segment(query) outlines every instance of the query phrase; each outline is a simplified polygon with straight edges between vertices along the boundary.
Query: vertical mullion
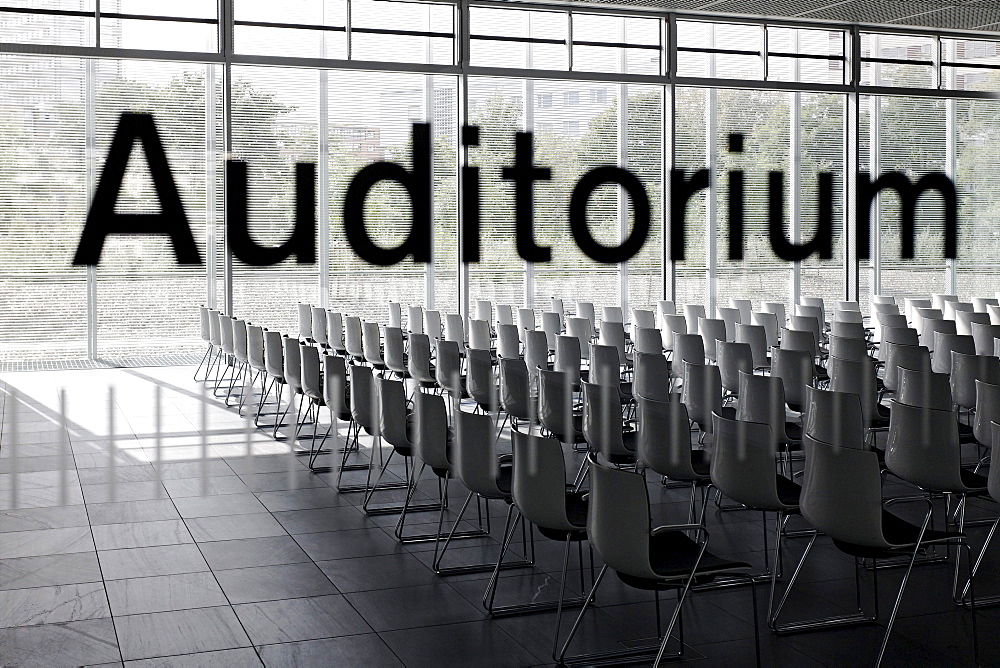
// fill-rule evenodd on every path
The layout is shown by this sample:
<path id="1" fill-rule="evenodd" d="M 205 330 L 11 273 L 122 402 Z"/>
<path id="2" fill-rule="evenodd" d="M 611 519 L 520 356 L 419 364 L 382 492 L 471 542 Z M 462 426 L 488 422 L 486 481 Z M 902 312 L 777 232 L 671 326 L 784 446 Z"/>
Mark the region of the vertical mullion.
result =
<path id="1" fill-rule="evenodd" d="M 716 173 L 718 164 L 717 155 L 717 113 L 718 89 L 714 87 L 709 89 L 706 111 L 706 159 L 710 175 L 710 185 L 706 203 L 706 317 L 714 317 L 717 297 L 717 274 L 718 270 L 717 253 L 718 206 L 717 197 L 717 182 Z M 708 56 L 709 62 L 709 77 L 716 77 L 716 56 L 711 52 Z M 710 33 L 709 48 L 715 48 L 715 31 L 713 26 Z"/>
<path id="2" fill-rule="evenodd" d="M 662 66 L 668 81 L 666 88 L 669 93 L 669 108 L 665 99 L 661 113 L 663 132 L 663 141 L 661 159 L 661 180 L 663 193 L 661 206 L 662 236 L 662 254 L 661 263 L 663 275 L 663 297 L 676 302 L 677 296 L 676 281 L 676 266 L 671 258 L 672 252 L 670 229 L 670 208 L 671 196 L 669 172 L 676 167 L 676 91 L 675 79 L 676 73 L 676 15 L 671 13 L 663 24 L 661 30 L 661 43 L 666 45 Z"/>
<path id="3" fill-rule="evenodd" d="M 957 101 L 954 97 L 949 97 L 945 102 L 946 112 L 945 116 L 946 124 L 946 149 L 945 172 L 953 182 L 957 180 L 958 164 L 957 148 L 958 138 Z M 945 291 L 949 294 L 958 294 L 957 259 L 947 259 L 946 264 L 946 280 Z M 947 75 L 947 81 L 944 77 L 944 72 L 941 71 L 942 51 L 944 43 L 941 39 L 937 38 L 938 46 L 937 70 L 939 74 L 938 82 L 942 88 L 956 88 L 953 68 Z M 951 53 L 948 59 L 952 61 L 957 61 L 957 54 Z"/>
<path id="4" fill-rule="evenodd" d="M 801 154 L 801 109 L 802 99 L 800 90 L 790 94 L 789 123 L 789 163 L 790 177 L 789 182 L 790 196 L 791 238 L 794 243 L 802 243 L 801 198 L 802 163 Z M 801 260 L 790 263 L 790 304 L 797 304 L 801 296 L 802 288 Z M 798 53 L 800 47 L 798 30 L 793 30 L 793 52 Z M 796 58 L 793 65 L 794 71 L 793 80 L 800 80 L 800 61 Z M 765 68 L 767 61 L 767 41 L 765 37 Z"/>
<path id="5" fill-rule="evenodd" d="M 85 59 L 85 155 L 87 191 L 92 200 L 97 179 L 96 166 L 96 72 L 97 61 L 93 59 Z M 97 265 L 88 265 L 86 271 L 87 355 L 88 359 L 96 359 L 98 355 L 97 326 Z"/>
<path id="6" fill-rule="evenodd" d="M 217 206 L 216 189 L 218 175 L 217 164 L 216 125 L 216 65 L 206 63 L 206 86 L 205 90 L 206 100 L 206 140 L 205 149 L 206 183 L 205 190 L 206 232 L 205 252 L 207 260 L 206 267 L 206 303 L 209 309 L 215 309 L 217 298 L 216 253 L 216 226 L 217 222 L 216 211 Z"/>
<path id="7" fill-rule="evenodd" d="M 849 38 L 845 32 L 844 39 L 851 42 L 845 44 L 845 54 L 849 54 L 849 59 L 845 66 L 845 75 L 852 90 L 846 97 L 844 140 L 844 163 L 845 175 L 843 187 L 844 217 L 845 230 L 844 259 L 845 299 L 860 301 L 860 266 L 857 256 L 857 211 L 856 200 L 858 172 L 860 168 L 860 33 L 856 26 L 851 29 Z"/>
<path id="8" fill-rule="evenodd" d="M 318 202 L 318 253 L 319 269 L 318 273 L 319 305 L 323 308 L 327 308 L 329 304 L 330 278 L 330 238 L 329 193 L 329 116 L 328 111 L 329 97 L 328 70 L 322 69 L 319 73 L 319 106 L 318 129 L 319 141 L 318 190 L 317 194 Z"/>
<path id="9" fill-rule="evenodd" d="M 524 82 L 524 109 L 523 130 L 527 132 L 533 132 L 534 126 L 534 80 L 528 77 Z M 524 278 L 523 303 L 525 308 L 533 308 L 535 293 L 534 263 L 525 261 L 524 266 L 525 273 Z M 533 67 L 531 44 L 525 43 L 526 58 L 525 63 L 527 70 Z M 525 14 L 526 35 L 531 36 L 531 12 Z"/>
<path id="10" fill-rule="evenodd" d="M 220 13 L 219 30 L 219 41 L 224 59 L 224 102 L 223 106 L 224 124 L 224 149 L 227 159 L 232 156 L 233 147 L 232 124 L 232 77 L 233 43 L 233 0 L 219 0 Z M 233 299 L 233 260 L 229 245 L 227 225 L 223 228 L 223 252 L 224 264 L 223 268 L 224 298 L 223 310 L 228 313 L 232 313 L 234 308 Z M 224 220 L 228 217 L 228 207 L 224 207 Z M 224 179 L 224 201 L 228 185 Z"/>
<path id="11" fill-rule="evenodd" d="M 617 141 L 617 162 L 623 168 L 628 168 L 628 100 L 629 86 L 623 83 L 618 86 L 619 99 L 616 137 Z M 629 278 L 627 262 L 620 262 L 618 266 L 619 296 L 619 305 L 622 311 L 623 323 L 628 324 L 630 320 L 629 315 Z M 629 232 L 628 215 L 628 207 L 629 203 L 627 195 L 623 188 L 619 187 L 617 212 L 619 227 L 619 238 L 622 243 L 627 237 Z M 620 51 L 620 68 L 622 72 L 627 72 L 627 58 L 626 51 L 623 47 Z M 621 26 L 622 43 L 628 43 L 627 24 L 623 19 Z"/>
<path id="12" fill-rule="evenodd" d="M 461 0 L 456 8 L 457 33 L 459 37 L 455 46 L 457 51 L 455 60 L 462 70 L 458 78 L 459 110 L 456 132 L 456 140 L 458 160 L 456 166 L 456 220 L 457 250 L 456 259 L 457 265 L 459 308 L 467 323 L 471 315 L 469 287 L 470 282 L 469 265 L 463 262 L 462 251 L 464 244 L 464 222 L 462 204 L 464 196 L 462 178 L 463 168 L 470 165 L 470 149 L 460 141 L 461 128 L 468 124 L 469 116 L 468 81 L 467 69 L 470 57 L 470 46 L 469 5 L 468 0 Z"/>

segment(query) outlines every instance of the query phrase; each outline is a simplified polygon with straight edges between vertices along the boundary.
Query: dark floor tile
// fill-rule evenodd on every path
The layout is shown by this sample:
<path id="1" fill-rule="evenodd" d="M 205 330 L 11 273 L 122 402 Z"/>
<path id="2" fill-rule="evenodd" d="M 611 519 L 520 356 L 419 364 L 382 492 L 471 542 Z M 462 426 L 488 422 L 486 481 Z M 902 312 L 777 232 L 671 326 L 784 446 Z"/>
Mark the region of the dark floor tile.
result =
<path id="1" fill-rule="evenodd" d="M 359 529 L 355 530 L 299 534 L 295 535 L 294 539 L 312 559 L 316 561 L 400 553 L 405 550 L 397 541 L 380 530 Z"/>
<path id="2" fill-rule="evenodd" d="M 110 601 L 112 611 L 116 616 L 129 615 L 218 606 L 226 606 L 228 602 L 211 571 L 170 575 L 114 580 L 106 582 L 107 596 Z"/>
<path id="3" fill-rule="evenodd" d="M 526 666 L 536 663 L 536 658 L 490 620 L 482 620 L 473 622 L 387 632 L 380 634 L 384 641 L 406 665 L 467 666 Z"/>
<path id="4" fill-rule="evenodd" d="M 196 545 L 192 544 L 174 545 L 102 551 L 98 553 L 104 576 L 106 580 L 138 578 L 205 571 L 209 569 Z"/>
<path id="5" fill-rule="evenodd" d="M 109 550 L 182 544 L 194 542 L 184 522 L 178 519 L 156 521 L 92 526 L 95 543 L 98 550 Z"/>
<path id="6" fill-rule="evenodd" d="M 176 498 L 173 502 L 181 516 L 186 519 L 203 517 L 228 516 L 246 514 L 258 514 L 266 511 L 254 494 L 248 493 Z"/>
<path id="7" fill-rule="evenodd" d="M 298 490 L 315 487 L 327 487 L 327 483 L 321 478 L 308 470 L 293 471 L 291 476 L 285 472 L 253 473 L 240 473 L 240 478 L 251 492 L 264 492 L 288 490 Z"/>
<path id="8" fill-rule="evenodd" d="M 206 483 L 200 478 L 167 479 L 163 483 L 170 496 L 175 499 L 207 495 L 224 495 L 246 493 L 252 492 L 237 475 L 227 475 L 207 478 Z"/>
<path id="9" fill-rule="evenodd" d="M 411 555 L 405 553 L 318 562 L 318 565 L 337 587 L 343 593 L 431 584 L 439 580 L 433 571 Z"/>
<path id="10" fill-rule="evenodd" d="M 110 617 L 69 623 L 0 629 L 0 665 L 11 666 L 66 666 L 102 664 L 121 660 L 113 624 Z"/>
<path id="11" fill-rule="evenodd" d="M 393 668 L 403 665 L 376 633 L 327 639 L 258 646 L 258 651 L 266 666 L 280 668 L 343 666 L 364 666 L 368 668 Z"/>
<path id="12" fill-rule="evenodd" d="M 102 578 L 96 552 L 89 551 L 76 553 L 5 559 L 0 560 L 0 590 L 16 589 L 93 582 L 100 582 Z"/>
<path id="13" fill-rule="evenodd" d="M 220 570 L 297 563 L 307 562 L 311 560 L 291 536 L 280 536 L 199 543 L 199 547 L 212 570 Z"/>
<path id="14" fill-rule="evenodd" d="M 567 651 L 567 657 L 594 653 L 620 650 L 624 647 L 623 643 L 635 643 L 644 639 L 646 635 L 637 632 L 600 610 L 591 608 L 586 613 Z M 557 613 L 554 611 L 494 619 L 495 624 L 536 657 L 539 663 L 551 664 Z M 579 613 L 579 607 L 564 610 L 559 638 L 560 649 L 568 637 L 570 629 Z"/>
<path id="15" fill-rule="evenodd" d="M 229 606 L 115 617 L 114 621 L 123 660 L 127 660 L 183 654 L 250 646 L 250 642 L 231 608 Z"/>
<path id="16" fill-rule="evenodd" d="M 786 645 L 826 665 L 874 665 L 885 633 L 883 624 L 839 630 L 835 629 L 814 633 L 794 635 L 782 639 Z M 894 632 L 890 640 L 882 666 L 943 666 L 956 665 L 939 652 L 930 650 L 900 634 Z"/>
<path id="17" fill-rule="evenodd" d="M 8 627 L 51 624 L 107 617 L 111 614 L 109 610 L 103 582 L 93 582 L 91 583 L 63 585 L 25 589 L 9 590 L 0 595 L 0 627 Z"/>
<path id="18" fill-rule="evenodd" d="M 344 595 L 376 632 L 479 620 L 483 617 L 483 613 L 446 585 L 439 582 L 431 585 L 354 593 Z"/>
<path id="19" fill-rule="evenodd" d="M 314 487 L 296 490 L 264 492 L 258 495 L 260 502 L 271 512 L 334 507 L 351 505 L 349 501 L 335 490 L 328 487 Z"/>
<path id="20" fill-rule="evenodd" d="M 242 668 L 246 666 L 262 666 L 255 649 L 245 647 L 235 649 L 221 650 L 174 656 L 128 661 L 123 665 L 127 668 Z"/>
<path id="21" fill-rule="evenodd" d="M 308 533 L 370 528 L 375 527 L 374 523 L 357 508 L 353 506 L 341 506 L 339 507 L 275 512 L 274 516 L 288 532 L 293 535 Z"/>
<path id="22" fill-rule="evenodd" d="M 274 536 L 284 536 L 288 533 L 275 518 L 268 513 L 195 518 L 185 521 L 193 538 L 198 542 L 217 541 L 223 541 Z"/>
<path id="23" fill-rule="evenodd" d="M 371 628 L 345 599 L 342 595 L 321 596 L 235 605 L 234 608 L 252 642 L 257 645 L 335 637 L 371 632 Z"/>
<path id="24" fill-rule="evenodd" d="M 216 571 L 215 575 L 230 601 L 234 604 L 332 594 L 338 593 L 335 587 L 317 566 L 311 563 L 303 563 Z"/>

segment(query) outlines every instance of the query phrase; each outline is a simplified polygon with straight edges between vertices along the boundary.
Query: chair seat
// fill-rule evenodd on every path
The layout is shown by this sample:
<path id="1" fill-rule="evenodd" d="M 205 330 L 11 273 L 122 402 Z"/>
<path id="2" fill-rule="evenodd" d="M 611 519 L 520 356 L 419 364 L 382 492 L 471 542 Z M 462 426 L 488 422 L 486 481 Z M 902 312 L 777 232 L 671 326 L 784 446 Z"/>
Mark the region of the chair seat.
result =
<path id="1" fill-rule="evenodd" d="M 778 499 L 785 505 L 798 507 L 800 503 L 801 490 L 801 486 L 795 482 L 782 475 L 777 475 L 776 478 Z"/>
<path id="2" fill-rule="evenodd" d="M 536 525 L 542 535 L 550 539 L 562 541 L 568 539 L 577 541 L 586 539 L 588 500 L 585 492 L 567 492 L 566 497 L 566 516 L 573 529 L 553 528 Z"/>
<path id="3" fill-rule="evenodd" d="M 689 575 L 701 549 L 699 544 L 682 531 L 665 531 L 650 537 L 649 557 L 651 566 L 655 573 L 664 577 L 683 577 Z M 707 551 L 703 555 L 696 574 L 711 574 L 725 571 L 750 568 L 749 564 L 723 559 Z"/>
<path id="4" fill-rule="evenodd" d="M 710 475 L 711 460 L 707 451 L 702 449 L 693 449 L 691 452 L 691 458 L 692 468 L 697 475 L 704 477 L 709 477 Z"/>
<path id="5" fill-rule="evenodd" d="M 976 443 L 977 441 L 974 434 L 973 427 L 969 425 L 958 421 L 959 442 L 962 444 L 971 443 Z"/>
<path id="6" fill-rule="evenodd" d="M 900 550 L 914 549 L 920 533 L 920 526 L 909 522 L 884 509 L 882 515 L 883 538 L 895 548 L 881 548 L 858 545 L 834 539 L 833 541 L 836 547 L 849 555 L 861 558 L 881 558 L 897 556 Z M 924 534 L 922 544 L 942 543 L 955 540 L 964 536 L 962 532 L 933 530 L 928 528 Z"/>
<path id="7" fill-rule="evenodd" d="M 968 493 L 977 494 L 987 491 L 987 477 L 981 475 L 970 470 L 962 468 L 960 472 L 962 482 L 968 490 Z"/>
<path id="8" fill-rule="evenodd" d="M 499 466 L 499 473 L 496 482 L 497 488 L 502 492 L 509 494 L 512 489 L 512 477 L 513 467 L 511 463 L 501 463 Z"/>
<path id="9" fill-rule="evenodd" d="M 803 432 L 801 424 L 794 422 L 785 422 L 785 438 L 781 441 L 784 443 L 794 443 L 801 442 L 803 436 Z"/>

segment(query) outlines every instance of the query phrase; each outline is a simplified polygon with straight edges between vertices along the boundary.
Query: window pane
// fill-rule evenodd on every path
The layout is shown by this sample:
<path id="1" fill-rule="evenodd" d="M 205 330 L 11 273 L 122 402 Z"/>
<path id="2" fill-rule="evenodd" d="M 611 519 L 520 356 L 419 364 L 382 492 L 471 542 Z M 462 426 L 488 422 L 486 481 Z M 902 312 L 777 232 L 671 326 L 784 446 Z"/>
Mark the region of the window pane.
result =
<path id="1" fill-rule="evenodd" d="M 763 75 L 760 47 L 763 41 L 763 27 L 755 25 L 684 21 L 677 21 L 678 63 L 677 75 L 684 76 L 741 79 L 760 79 Z M 747 53 L 727 53 L 723 51 L 735 51 Z"/>
<path id="2" fill-rule="evenodd" d="M 442 64 L 452 64 L 454 59 L 453 34 L 453 10 L 451 6 L 442 4 L 395 2 L 384 0 L 352 0 L 351 7 L 352 35 L 351 59 Z M 438 33 L 443 36 L 425 36 L 375 33 L 368 30 L 381 31 L 417 31 Z"/>
<path id="3" fill-rule="evenodd" d="M 1000 183 L 996 178 L 1000 170 L 1000 153 L 995 148 L 1000 145 L 1000 103 L 996 100 L 956 100 L 955 104 L 957 133 L 956 149 L 958 161 L 956 178 L 959 200 L 958 290 L 964 301 L 974 296 L 993 297 L 1000 280 L 996 259 L 1000 254 Z"/>
<path id="4" fill-rule="evenodd" d="M 471 53 L 471 65 L 484 66 L 565 70 L 568 66 L 566 43 L 568 14 L 564 12 L 530 11 L 471 7 L 470 11 Z M 507 38 L 503 39 L 486 39 L 489 37 Z"/>
<path id="5" fill-rule="evenodd" d="M 235 6 L 234 47 L 236 52 L 264 55 L 345 59 L 347 55 L 346 32 L 346 0 L 296 0 L 280 3 L 262 3 L 249 0 L 236 0 Z M 339 30 L 311 30 L 303 28 L 287 28 L 250 25 L 239 25 L 240 21 L 322 26 L 335 28 Z"/>
<path id="6" fill-rule="evenodd" d="M 197 23 L 164 21 L 158 20 L 112 19 L 102 17 L 100 22 L 101 30 L 101 46 L 107 48 L 144 49 L 207 52 L 217 52 L 217 25 L 213 23 Z"/>
<path id="7" fill-rule="evenodd" d="M 863 33 L 861 37 L 862 70 L 861 83 L 867 85 L 906 87 L 932 87 L 934 68 L 933 68 L 935 41 L 931 36 Z M 869 58 L 883 59 L 900 62 L 877 62 L 865 61 Z"/>
<path id="8" fill-rule="evenodd" d="M 638 19 L 604 15 L 573 14 L 573 70 L 625 73 L 660 74 L 660 21 L 656 19 Z M 601 45 L 614 43 L 651 47 L 647 48 L 634 48 Z"/>
<path id="9" fill-rule="evenodd" d="M 0 40 L 5 42 L 29 44 L 43 44 L 63 46 L 94 46 L 95 20 L 94 16 L 67 16 L 0 11 Z M 94 12 L 94 0 L 48 0 L 41 3 L 32 3 L 27 7 L 41 9 L 54 9 L 78 12 Z M 7 6 L 16 7 L 20 4 L 6 2 Z"/>
<path id="10" fill-rule="evenodd" d="M 944 87 L 950 89 L 995 91 L 1000 89 L 1000 42 L 983 40 L 964 40 L 942 39 L 943 54 L 942 73 Z"/>

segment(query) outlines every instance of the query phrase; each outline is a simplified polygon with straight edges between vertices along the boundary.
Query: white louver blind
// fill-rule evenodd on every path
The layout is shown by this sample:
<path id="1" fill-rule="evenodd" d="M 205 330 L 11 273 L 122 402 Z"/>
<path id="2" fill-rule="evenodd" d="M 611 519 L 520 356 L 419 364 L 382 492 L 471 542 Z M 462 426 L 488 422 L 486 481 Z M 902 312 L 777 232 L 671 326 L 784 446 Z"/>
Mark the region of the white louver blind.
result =
<path id="1" fill-rule="evenodd" d="M 1000 182 L 996 179 L 1000 169 L 1000 153 L 996 150 L 1000 143 L 1000 101 L 994 100 L 956 100 L 957 138 L 957 171 L 955 178 L 959 196 L 958 290 L 963 299 L 977 296 L 992 297 L 1000 282 L 995 258 L 1000 257 Z"/>
<path id="2" fill-rule="evenodd" d="M 706 283 L 707 190 L 702 190 L 690 198 L 685 209 L 685 260 L 675 264 L 674 285 L 677 305 L 685 304 L 704 303 L 707 298 Z M 708 166 L 706 151 L 706 111 L 710 97 L 708 89 L 676 87 L 674 154 L 673 168 L 685 170 L 685 179 L 690 179 L 693 173 Z"/>
<path id="3" fill-rule="evenodd" d="M 199 266 L 178 266 L 170 239 L 161 235 L 109 236 L 98 269 L 97 307 L 99 350 L 102 355 L 142 354 L 161 352 L 165 347 L 194 351 L 200 343 L 199 305 L 206 303 L 207 226 L 215 221 L 216 192 L 220 184 L 212 150 L 222 142 L 221 86 L 214 65 L 144 61 L 103 60 L 96 62 L 95 121 L 96 173 L 100 175 L 114 131 L 123 112 L 152 113 L 203 264 Z M 130 157 L 116 211 L 131 213 L 157 213 L 160 209 L 143 150 L 136 144 Z M 214 104 L 209 104 L 208 96 L 215 96 Z"/>
<path id="4" fill-rule="evenodd" d="M 88 199 L 85 153 L 85 65 L 82 59 L 24 55 L 0 55 L 0 257 L 0 304 L 4 304 L 0 324 L 0 357 L 9 360 L 50 357 L 81 357 L 86 355 L 86 270 L 70 266 L 84 221 Z"/>
<path id="5" fill-rule="evenodd" d="M 626 89 L 628 93 L 627 120 L 627 168 L 638 176 L 645 187 L 651 203 L 651 228 L 646 243 L 641 252 L 627 263 L 629 308 L 655 309 L 656 301 L 662 298 L 663 286 L 661 268 L 663 261 L 663 234 L 662 215 L 663 199 L 662 176 L 663 152 L 662 117 L 664 101 L 663 88 L 656 86 L 628 85 Z"/>
<path id="6" fill-rule="evenodd" d="M 248 210 L 250 235 L 258 244 L 272 246 L 281 244 L 288 238 L 294 228 L 295 162 L 318 162 L 318 134 L 319 73 L 315 70 L 233 66 L 232 123 L 233 157 L 248 162 Z M 298 265 L 293 256 L 276 265 L 265 267 L 250 267 L 234 259 L 233 274 L 233 294 L 234 314 L 266 326 L 284 331 L 298 331 L 296 302 L 318 303 L 318 265 Z"/>

